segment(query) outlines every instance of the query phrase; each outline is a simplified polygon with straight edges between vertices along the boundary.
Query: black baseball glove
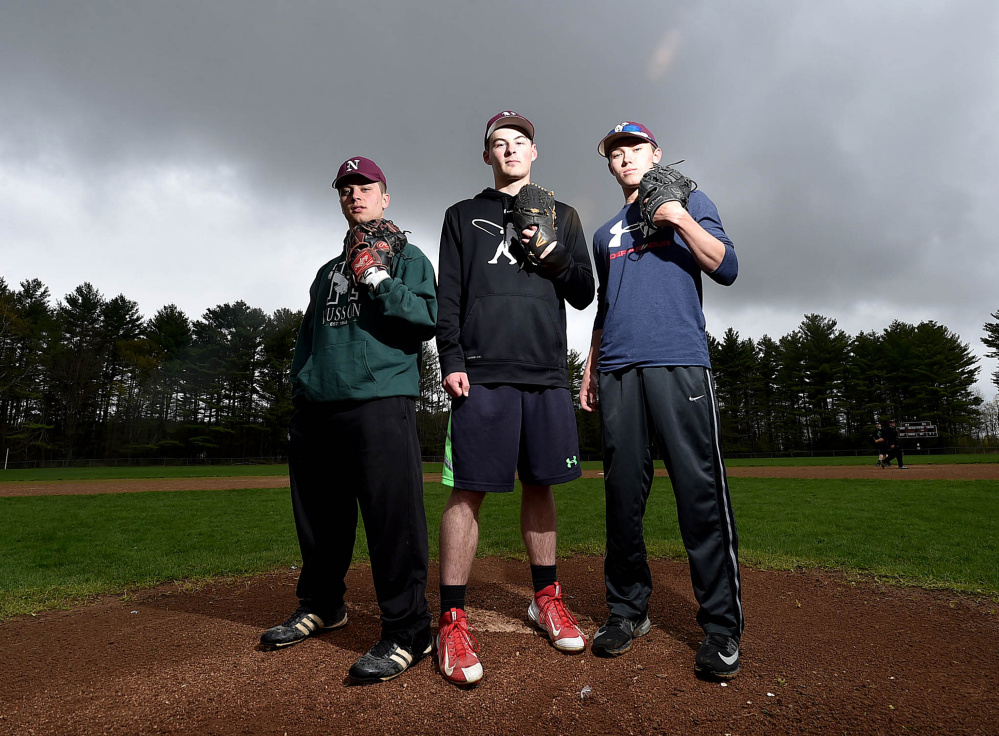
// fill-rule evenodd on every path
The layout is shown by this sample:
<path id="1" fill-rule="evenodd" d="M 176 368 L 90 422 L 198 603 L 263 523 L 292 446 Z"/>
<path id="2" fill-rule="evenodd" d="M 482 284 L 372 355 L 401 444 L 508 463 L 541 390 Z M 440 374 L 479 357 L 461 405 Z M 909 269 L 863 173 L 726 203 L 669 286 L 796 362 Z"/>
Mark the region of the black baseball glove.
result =
<path id="1" fill-rule="evenodd" d="M 513 199 L 511 220 L 517 237 L 523 248 L 525 259 L 540 271 L 548 275 L 557 275 L 567 269 L 571 263 L 571 257 L 567 248 L 558 242 L 554 193 L 534 184 L 525 184 Z M 537 226 L 537 230 L 525 245 L 521 239 L 522 231 L 532 226 Z"/>
<path id="2" fill-rule="evenodd" d="M 651 231 L 658 228 L 653 219 L 656 212 L 664 203 L 671 201 L 677 201 L 686 209 L 690 195 L 697 187 L 696 183 L 671 167 L 667 166 L 653 165 L 652 169 L 645 173 L 640 182 L 638 200 L 640 204 L 643 219 L 646 225 Z"/>
<path id="3" fill-rule="evenodd" d="M 387 275 L 391 275 L 393 260 L 401 254 L 407 243 L 406 232 L 401 230 L 389 219 L 376 219 L 366 222 L 357 224 L 347 234 L 345 245 L 347 252 L 347 260 L 358 284 L 370 286 L 383 279 L 376 274 L 383 272 Z"/>

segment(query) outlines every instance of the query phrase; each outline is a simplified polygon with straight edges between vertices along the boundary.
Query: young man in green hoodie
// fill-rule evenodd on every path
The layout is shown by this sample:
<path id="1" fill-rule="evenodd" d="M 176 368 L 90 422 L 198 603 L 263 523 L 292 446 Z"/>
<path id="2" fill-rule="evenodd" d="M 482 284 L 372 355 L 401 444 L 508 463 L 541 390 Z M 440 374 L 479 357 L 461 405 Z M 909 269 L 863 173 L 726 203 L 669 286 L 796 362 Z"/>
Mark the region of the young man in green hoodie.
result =
<path id="1" fill-rule="evenodd" d="M 292 502 L 303 562 L 297 588 L 300 606 L 287 621 L 264 632 L 260 643 L 266 648 L 288 647 L 324 630 L 346 626 L 345 578 L 353 553 L 358 507 L 365 527 L 377 599 L 381 610 L 382 638 L 351 666 L 349 675 L 358 682 L 384 681 L 396 677 L 431 651 L 430 617 L 425 594 L 428 571 L 428 540 L 423 498 L 421 451 L 416 429 L 415 398 L 419 396 L 419 366 L 422 342 L 434 337 L 437 314 L 436 287 L 432 265 L 419 249 L 409 243 L 391 259 L 391 266 L 361 267 L 348 248 L 357 225 L 382 220 L 390 201 L 384 174 L 372 160 L 354 156 L 343 163 L 333 184 L 349 227 L 344 252 L 321 267 L 310 289 L 310 303 L 298 336 L 291 372 L 295 410 L 291 420 L 289 458 Z"/>

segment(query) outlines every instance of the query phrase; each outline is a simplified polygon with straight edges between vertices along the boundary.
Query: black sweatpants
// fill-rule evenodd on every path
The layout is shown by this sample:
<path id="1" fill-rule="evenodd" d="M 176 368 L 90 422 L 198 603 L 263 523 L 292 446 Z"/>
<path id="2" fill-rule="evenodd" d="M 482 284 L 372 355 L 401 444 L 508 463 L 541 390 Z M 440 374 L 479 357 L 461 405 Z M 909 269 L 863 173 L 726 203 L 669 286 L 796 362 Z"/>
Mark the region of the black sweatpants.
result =
<path id="1" fill-rule="evenodd" d="M 711 371 L 699 366 L 641 368 L 599 374 L 599 402 L 602 424 L 607 525 L 605 568 L 607 600 L 611 612 L 635 620 L 646 614 L 653 585 L 645 547 L 643 519 L 654 475 L 652 444 L 658 439 L 674 491 L 681 535 L 688 554 L 693 591 L 700 607 L 696 619 L 706 633 L 720 633 L 739 638 L 744 628 L 738 561 L 738 541 L 719 441 L 719 420 Z"/>
<path id="2" fill-rule="evenodd" d="M 896 444 L 891 448 L 887 450 L 885 461 L 890 463 L 892 459 L 897 460 L 898 467 L 902 467 L 904 465 L 903 450 L 900 444 Z"/>
<path id="3" fill-rule="evenodd" d="M 294 515 L 303 561 L 297 589 L 302 606 L 326 615 L 343 603 L 346 587 L 344 579 L 350 564 L 355 541 L 358 507 L 364 524 L 376 594 L 381 611 L 382 637 L 409 646 L 416 636 L 429 632 L 430 618 L 425 594 L 428 575 L 428 539 L 423 494 L 421 453 L 417 436 L 414 399 L 393 397 L 362 402 L 306 403 L 296 408 L 291 421 L 289 461 Z"/>

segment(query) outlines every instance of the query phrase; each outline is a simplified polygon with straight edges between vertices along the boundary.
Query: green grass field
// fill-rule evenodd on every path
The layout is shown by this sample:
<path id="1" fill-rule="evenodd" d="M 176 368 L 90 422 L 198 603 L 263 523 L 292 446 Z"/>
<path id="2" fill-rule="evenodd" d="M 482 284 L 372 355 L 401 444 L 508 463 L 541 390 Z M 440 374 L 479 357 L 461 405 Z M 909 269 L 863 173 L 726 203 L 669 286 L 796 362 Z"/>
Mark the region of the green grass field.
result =
<path id="1" fill-rule="evenodd" d="M 221 466 L 216 465 L 69 468 L 0 470 L 0 482 L 48 482 L 70 480 L 173 478 L 208 477 L 242 477 L 288 475 L 288 465 L 249 465 Z M 835 457 L 817 457 L 726 459 L 726 465 L 733 467 L 758 466 L 821 466 L 870 465 L 877 459 L 873 452 L 868 455 Z M 907 460 L 914 464 L 940 464 L 999 463 L 999 454 L 962 454 L 918 455 L 906 454 Z M 424 463 L 424 471 L 441 473 L 442 463 Z M 591 469 L 601 469 L 600 461 L 583 461 L 581 467 Z M 657 467 L 663 467 L 662 462 L 657 462 Z"/>
<path id="2" fill-rule="evenodd" d="M 197 581 L 226 576 L 241 576 L 300 563 L 287 489 L 249 490 L 0 498 L 0 618 L 74 604 L 95 594 L 124 592 L 169 581 Z M 783 569 L 818 567 L 838 569 L 899 583 L 944 588 L 999 597 L 999 481 L 883 481 L 732 478 L 731 488 L 739 529 L 742 561 L 745 565 Z M 583 479 L 558 488 L 560 555 L 603 553 L 603 480 Z M 519 493 L 492 496 L 482 508 L 479 556 L 523 557 L 519 529 Z M 646 517 L 646 540 L 652 556 L 684 558 L 669 480 L 657 478 Z M 425 485 L 432 557 L 437 555 L 437 528 L 448 490 L 437 482 Z M 359 530 L 355 559 L 367 558 L 363 530 Z"/>
<path id="3" fill-rule="evenodd" d="M 87 468 L 59 468 L 0 470 L 0 482 L 44 482 L 82 480 L 115 479 L 186 478 L 199 477 L 244 477 L 288 475 L 288 465 L 238 465 L 230 466 L 208 465 L 190 466 L 101 467 Z"/>
<path id="4" fill-rule="evenodd" d="M 745 467 L 754 466 L 758 467 L 795 466 L 836 466 L 873 465 L 878 458 L 873 452 L 868 455 L 832 457 L 759 458 L 742 458 L 726 459 L 726 465 L 732 467 Z M 921 465 L 960 464 L 999 464 L 999 454 L 956 454 L 918 455 L 905 451 L 906 464 Z"/>

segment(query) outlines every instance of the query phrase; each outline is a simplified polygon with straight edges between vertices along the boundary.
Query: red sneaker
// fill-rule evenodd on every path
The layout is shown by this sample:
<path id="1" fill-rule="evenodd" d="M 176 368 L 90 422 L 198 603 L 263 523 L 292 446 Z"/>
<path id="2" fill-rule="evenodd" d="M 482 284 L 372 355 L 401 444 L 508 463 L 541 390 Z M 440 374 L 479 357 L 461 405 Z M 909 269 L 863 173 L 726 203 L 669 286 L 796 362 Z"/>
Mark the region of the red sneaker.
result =
<path id="1" fill-rule="evenodd" d="M 528 610 L 528 616 L 534 624 L 545 630 L 556 649 L 567 652 L 579 652 L 585 649 L 586 641 L 573 615 L 566 608 L 562 599 L 560 586 L 557 582 L 537 593 Z"/>
<path id="2" fill-rule="evenodd" d="M 438 664 L 440 670 L 445 679 L 457 685 L 471 685 L 476 683 L 483 677 L 483 668 L 476 653 L 478 646 L 477 641 L 469 631 L 465 611 L 453 607 L 441 616 L 436 640 Z"/>

